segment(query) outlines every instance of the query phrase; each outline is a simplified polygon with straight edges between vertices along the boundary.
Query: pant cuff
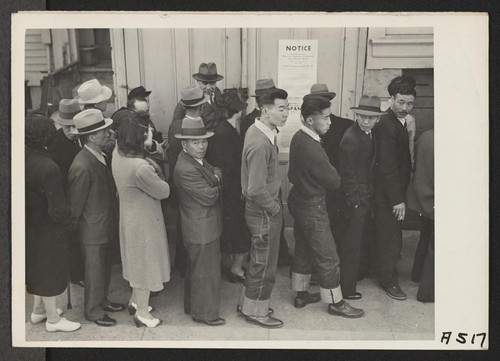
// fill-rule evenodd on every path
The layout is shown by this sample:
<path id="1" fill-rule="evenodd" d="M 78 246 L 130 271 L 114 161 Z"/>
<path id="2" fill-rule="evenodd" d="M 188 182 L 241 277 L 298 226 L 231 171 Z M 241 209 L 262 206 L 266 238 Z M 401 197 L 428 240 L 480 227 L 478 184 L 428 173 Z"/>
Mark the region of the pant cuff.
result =
<path id="1" fill-rule="evenodd" d="M 291 283 L 291 288 L 292 290 L 297 292 L 302 291 L 307 291 L 309 287 L 311 278 L 311 274 L 306 275 L 298 273 L 292 272 Z"/>
<path id="2" fill-rule="evenodd" d="M 343 300 L 343 297 L 342 292 L 340 286 L 338 286 L 337 288 L 331 289 L 320 288 L 320 292 L 321 300 L 326 303 L 337 303 Z"/>
<path id="3" fill-rule="evenodd" d="M 269 300 L 252 300 L 245 296 L 243 302 L 242 307 L 242 311 L 244 315 L 257 317 L 255 316 L 267 316 L 269 307 Z"/>

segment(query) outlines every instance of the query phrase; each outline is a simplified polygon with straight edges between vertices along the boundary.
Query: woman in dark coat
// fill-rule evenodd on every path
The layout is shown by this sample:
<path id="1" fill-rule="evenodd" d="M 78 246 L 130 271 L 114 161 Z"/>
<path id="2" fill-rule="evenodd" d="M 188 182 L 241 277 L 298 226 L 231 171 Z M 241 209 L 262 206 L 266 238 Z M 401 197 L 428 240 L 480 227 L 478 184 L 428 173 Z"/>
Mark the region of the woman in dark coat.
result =
<path id="1" fill-rule="evenodd" d="M 25 126 L 25 178 L 26 276 L 27 292 L 34 295 L 34 304 L 31 316 L 31 322 L 35 324 L 47 320 L 45 326 L 47 331 L 75 331 L 81 327 L 80 323 L 70 321 L 61 317 L 62 310 L 56 308 L 56 297 L 65 291 L 68 283 L 68 244 L 67 234 L 69 229 L 70 211 L 65 199 L 60 171 L 57 165 L 50 157 L 45 147 L 46 140 L 56 131 L 51 119 L 41 116 L 27 116 Z"/>
<path id="2" fill-rule="evenodd" d="M 242 267 L 247 257 L 251 242 L 251 236 L 244 218 L 244 203 L 241 196 L 241 157 L 243 141 L 235 126 L 241 118 L 242 110 L 246 108 L 247 104 L 239 99 L 237 93 L 223 93 L 222 98 L 227 116 L 225 120 L 218 123 L 214 130 L 214 136 L 210 139 L 206 159 L 212 166 L 221 168 L 223 175 L 223 191 L 222 195 L 223 209 L 223 229 L 221 239 L 221 252 L 227 255 L 226 258 L 232 257 L 230 270 L 228 275 L 229 282 L 244 282 L 244 271 Z"/>

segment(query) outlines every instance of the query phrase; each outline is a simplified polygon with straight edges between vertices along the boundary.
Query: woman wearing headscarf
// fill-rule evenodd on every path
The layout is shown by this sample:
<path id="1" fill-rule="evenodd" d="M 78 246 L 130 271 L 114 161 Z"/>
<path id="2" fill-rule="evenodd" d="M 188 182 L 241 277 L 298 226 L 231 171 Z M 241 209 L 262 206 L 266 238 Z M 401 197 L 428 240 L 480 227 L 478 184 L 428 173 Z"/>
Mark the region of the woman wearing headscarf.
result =
<path id="1" fill-rule="evenodd" d="M 150 312 L 154 309 L 149 305 L 150 293 L 159 291 L 163 289 L 163 284 L 170 280 L 170 259 L 165 226 L 162 213 L 160 201 L 168 197 L 170 193 L 170 188 L 158 165 L 148 157 L 147 149 L 152 144 L 152 129 L 146 120 L 135 113 L 131 113 L 130 117 L 124 120 L 116 134 L 117 143 L 112 160 L 112 170 L 118 193 L 120 208 L 120 243 L 123 273 L 123 277 L 129 282 L 132 289 L 132 294 L 128 306 L 130 314 L 134 314 L 134 321 L 137 327 L 155 327 L 161 324 L 161 320 L 153 317 Z"/>
<path id="2" fill-rule="evenodd" d="M 56 307 L 56 297 L 64 292 L 68 284 L 69 267 L 68 262 L 68 235 L 71 213 L 66 201 L 63 189 L 61 173 L 57 165 L 51 158 L 45 146 L 47 141 L 56 131 L 53 123 L 49 118 L 42 116 L 27 116 L 25 123 L 25 214 L 26 238 L 26 278 L 27 292 L 34 295 L 34 306 L 29 320 L 34 324 L 40 323 L 46 320 L 45 327 L 48 332 L 54 332 L 58 331 L 67 332 L 78 330 L 82 325 L 77 322 L 73 322 L 61 317 L 62 310 Z"/>

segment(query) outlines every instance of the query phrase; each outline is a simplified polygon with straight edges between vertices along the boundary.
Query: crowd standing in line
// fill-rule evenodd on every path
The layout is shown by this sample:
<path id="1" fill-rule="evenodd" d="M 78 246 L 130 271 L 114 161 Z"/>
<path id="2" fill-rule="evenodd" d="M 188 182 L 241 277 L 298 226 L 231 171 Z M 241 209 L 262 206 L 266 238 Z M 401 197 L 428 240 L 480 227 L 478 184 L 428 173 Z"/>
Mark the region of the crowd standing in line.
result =
<path id="1" fill-rule="evenodd" d="M 269 308 L 278 264 L 291 264 L 291 290 L 295 292 L 294 305 L 297 309 L 323 300 L 330 315 L 352 318 L 363 317 L 364 311 L 346 302 L 362 298 L 355 285 L 370 272 L 375 274 L 380 285 L 393 300 L 407 299 L 398 282 L 397 266 L 402 244 L 401 222 L 405 219 L 407 205 L 421 214 L 421 234 L 411 279 L 421 282 L 417 299 L 425 303 L 434 301 L 434 224 L 433 131 L 422 134 L 414 151 L 415 119 L 410 115 L 417 95 L 414 78 L 400 75 L 389 83 L 390 108 L 383 113 L 379 96 L 362 95 L 357 107 L 352 107 L 354 121 L 336 116 L 329 111 L 335 94 L 324 84 L 314 84 L 304 97 L 300 112 L 302 125 L 291 140 L 288 179 L 292 185 L 287 203 L 294 220 L 295 251 L 291 257 L 285 237 L 277 134 L 289 116 L 288 94 L 270 79 L 257 79 L 255 95 L 256 109 L 242 117 L 247 104 L 230 90 L 222 92 L 215 84 L 223 79 L 214 63 L 201 63 L 193 84 L 183 88 L 165 141 L 149 116 L 149 92 L 142 86 L 130 90 L 126 105 L 107 118 L 102 115 L 113 92 L 93 78 L 79 86 L 76 99 L 62 99 L 52 120 L 35 114 L 26 117 L 26 290 L 35 297 L 31 323 L 45 322 L 46 331 L 76 331 L 82 325 L 61 317 L 62 310 L 56 307 L 56 297 L 71 283 L 84 287 L 84 318 L 102 327 L 114 326 L 117 322 L 108 314 L 128 309 L 137 327 L 156 327 L 162 323 L 149 299 L 163 289 L 171 274 L 171 253 L 175 255 L 173 263 L 185 279 L 184 312 L 196 322 L 215 327 L 226 324 L 220 313 L 221 280 L 224 273 L 230 282 L 242 284 L 240 300 L 235 300 L 236 312 L 248 322 L 266 328 L 282 328 L 279 311 Z M 112 265 L 119 262 L 132 291 L 127 306 L 108 299 Z M 309 286 L 319 283 L 320 293 L 309 293 Z"/>

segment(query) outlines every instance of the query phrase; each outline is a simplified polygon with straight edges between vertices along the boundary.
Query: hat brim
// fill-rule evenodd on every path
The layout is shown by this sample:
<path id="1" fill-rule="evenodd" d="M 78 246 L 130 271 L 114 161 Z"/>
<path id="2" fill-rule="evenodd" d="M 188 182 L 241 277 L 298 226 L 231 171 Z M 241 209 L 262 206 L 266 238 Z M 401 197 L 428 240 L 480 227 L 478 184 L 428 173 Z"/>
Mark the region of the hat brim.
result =
<path id="1" fill-rule="evenodd" d="M 204 99 L 203 99 L 197 103 L 193 104 L 185 104 L 182 100 L 182 99 L 178 102 L 181 102 L 179 103 L 186 107 L 195 107 L 205 103 L 209 101 L 209 97 L 208 95 L 204 95 Z"/>
<path id="2" fill-rule="evenodd" d="M 103 91 L 98 95 L 91 99 L 87 100 L 82 100 L 78 95 L 75 99 L 80 103 L 78 104 L 94 104 L 110 99 L 112 95 L 112 91 L 109 87 L 105 86 L 102 86 Z"/>
<path id="3" fill-rule="evenodd" d="M 308 96 L 325 97 L 329 99 L 330 100 L 334 99 L 336 97 L 336 93 L 334 92 L 314 92 L 316 93 L 312 93 L 305 95 Z"/>
<path id="4" fill-rule="evenodd" d="M 77 128 L 76 128 L 70 132 L 71 134 L 76 135 L 84 135 L 94 133 L 96 132 L 107 128 L 113 124 L 113 120 L 109 118 L 104 118 L 105 124 L 102 126 L 98 128 L 83 132 L 79 132 Z"/>
<path id="5" fill-rule="evenodd" d="M 350 109 L 355 113 L 358 114 L 372 116 L 383 115 L 388 114 L 385 112 L 373 112 L 375 111 L 362 110 L 355 107 L 351 107 Z"/>
<path id="6" fill-rule="evenodd" d="M 50 117 L 52 119 L 57 123 L 61 125 L 70 126 L 74 126 L 74 122 L 73 119 L 69 119 L 61 118 L 59 114 L 59 112 L 58 110 L 54 112 Z"/>
<path id="7" fill-rule="evenodd" d="M 204 139 L 212 137 L 214 134 L 214 132 L 208 131 L 207 132 L 205 135 L 193 136 L 195 135 L 189 135 L 175 134 L 174 137 L 178 139 Z"/>
<path id="8" fill-rule="evenodd" d="M 254 95 L 249 95 L 252 97 L 259 97 L 261 96 L 266 92 L 273 89 L 277 89 L 275 88 L 277 87 L 273 86 L 265 89 L 256 90 Z"/>
<path id="9" fill-rule="evenodd" d="M 208 82 L 216 82 L 222 80 L 224 77 L 221 75 L 217 74 L 216 78 L 213 81 L 212 79 L 200 78 L 200 73 L 196 73 L 191 76 L 196 80 Z"/>

